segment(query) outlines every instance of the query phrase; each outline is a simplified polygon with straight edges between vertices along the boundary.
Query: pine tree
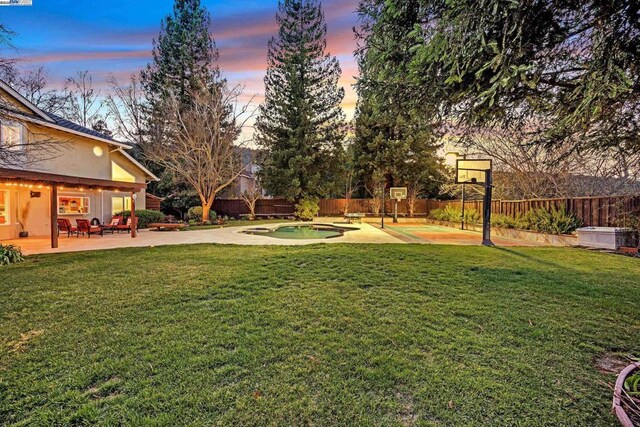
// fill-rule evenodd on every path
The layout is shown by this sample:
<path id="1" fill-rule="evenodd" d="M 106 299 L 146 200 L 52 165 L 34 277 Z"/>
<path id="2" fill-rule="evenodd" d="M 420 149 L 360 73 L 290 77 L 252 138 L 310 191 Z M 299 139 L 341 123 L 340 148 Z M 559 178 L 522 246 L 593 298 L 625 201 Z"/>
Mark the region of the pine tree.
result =
<path id="1" fill-rule="evenodd" d="M 158 108 L 172 95 L 176 96 L 185 106 L 189 105 L 191 93 L 201 89 L 203 85 L 214 85 L 219 78 L 220 74 L 217 64 L 218 52 L 215 42 L 210 33 L 211 21 L 209 14 L 205 8 L 201 6 L 200 0 L 175 0 L 172 15 L 166 17 L 161 24 L 161 29 L 158 39 L 153 41 L 153 60 L 142 73 L 142 83 L 152 108 Z"/>
<path id="2" fill-rule="evenodd" d="M 268 47 L 268 68 L 265 80 L 265 100 L 261 106 L 256 124 L 258 144 L 267 152 L 260 171 L 262 184 L 269 193 L 297 201 L 304 197 L 330 196 L 337 184 L 343 150 L 342 145 L 345 137 L 344 116 L 340 104 L 344 96 L 344 89 L 337 86 L 341 71 L 337 58 L 325 52 L 327 30 L 320 4 L 317 0 L 283 0 L 279 4 L 276 20 L 279 26 L 278 35 L 270 40 Z"/>
<path id="3" fill-rule="evenodd" d="M 190 107 L 192 98 L 191 94 L 220 83 L 220 73 L 217 65 L 218 53 L 215 42 L 210 33 L 211 21 L 209 14 L 199 0 L 175 0 L 173 14 L 166 17 L 162 22 L 158 39 L 153 42 L 153 60 L 141 74 L 141 83 L 144 90 L 146 100 L 143 110 L 146 117 L 146 127 L 143 145 L 148 145 L 147 150 L 143 147 L 136 151 L 141 154 L 141 159 L 154 173 L 162 178 L 160 182 L 150 184 L 149 191 L 159 195 L 166 195 L 180 191 L 188 191 L 188 186 L 162 167 L 146 158 L 145 151 L 155 151 L 156 145 L 170 139 L 173 125 L 166 117 L 167 104 L 172 96 L 176 96 L 185 109 Z"/>
<path id="4" fill-rule="evenodd" d="M 374 197 L 380 197 L 380 187 L 385 185 L 406 186 L 409 191 L 410 206 L 418 196 L 437 193 L 442 166 L 437 157 L 439 136 L 437 121 L 433 120 L 434 113 L 417 101 L 412 90 L 409 69 L 414 54 L 412 48 L 414 42 L 406 36 L 419 22 L 420 5 L 418 0 L 360 0 L 358 11 L 362 24 L 358 34 L 360 45 L 356 53 L 361 74 L 356 86 L 359 95 L 356 113 L 355 139 L 357 158 L 363 184 Z"/>

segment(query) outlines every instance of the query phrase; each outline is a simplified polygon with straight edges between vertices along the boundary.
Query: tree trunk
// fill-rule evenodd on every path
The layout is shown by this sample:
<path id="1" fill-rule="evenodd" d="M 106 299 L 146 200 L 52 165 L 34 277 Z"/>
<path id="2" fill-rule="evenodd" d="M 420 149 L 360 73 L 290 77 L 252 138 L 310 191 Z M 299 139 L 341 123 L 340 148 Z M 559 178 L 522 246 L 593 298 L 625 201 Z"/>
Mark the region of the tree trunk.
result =
<path id="1" fill-rule="evenodd" d="M 202 205 L 202 222 L 206 222 L 210 221 L 210 212 L 214 199 L 215 196 L 212 196 L 207 199 L 203 197 L 201 197 Z"/>
<path id="2" fill-rule="evenodd" d="M 250 204 L 249 205 L 250 214 L 249 218 L 252 220 L 255 219 L 255 214 L 256 204 L 257 200 L 252 200 Z"/>
<path id="3" fill-rule="evenodd" d="M 411 219 L 412 218 L 414 217 L 415 207 L 416 197 L 412 196 L 410 196 L 407 199 L 407 203 L 408 215 Z"/>

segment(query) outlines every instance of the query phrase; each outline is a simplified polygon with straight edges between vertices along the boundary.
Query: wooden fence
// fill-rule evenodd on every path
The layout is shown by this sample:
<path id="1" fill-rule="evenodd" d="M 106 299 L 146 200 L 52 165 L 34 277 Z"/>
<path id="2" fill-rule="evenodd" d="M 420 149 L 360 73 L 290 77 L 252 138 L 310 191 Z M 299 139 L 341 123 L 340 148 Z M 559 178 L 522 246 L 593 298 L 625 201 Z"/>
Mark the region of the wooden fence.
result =
<path id="1" fill-rule="evenodd" d="M 284 199 L 259 199 L 256 203 L 256 214 L 261 216 L 274 215 L 292 215 L 295 210 L 294 204 Z M 213 206 L 213 210 L 220 215 L 236 216 L 249 214 L 249 208 L 243 200 L 239 199 L 215 199 Z"/>
<path id="2" fill-rule="evenodd" d="M 640 196 L 620 196 L 616 197 L 588 197 L 522 200 L 494 200 L 492 204 L 492 213 L 512 216 L 521 215 L 532 209 L 542 208 L 548 210 L 564 208 L 568 212 L 581 219 L 584 225 L 599 226 L 617 226 L 624 225 L 624 218 L 631 216 L 640 216 Z M 372 199 L 321 199 L 320 204 L 320 216 L 340 216 L 346 212 L 357 213 L 364 213 L 368 215 L 379 215 L 380 209 L 375 213 L 375 204 Z M 292 215 L 295 209 L 293 204 L 283 199 L 262 199 L 257 201 L 256 208 L 256 213 L 263 216 L 274 215 Z M 218 214 L 232 216 L 247 215 L 249 210 L 243 200 L 235 199 L 216 199 L 213 208 Z M 460 201 L 444 201 L 420 199 L 415 202 L 414 217 L 427 217 L 431 210 L 445 207 L 451 205 L 459 209 L 461 205 Z M 465 201 L 465 209 L 474 209 L 482 216 L 482 201 Z M 398 205 L 398 213 L 402 216 L 408 216 L 408 206 L 406 201 L 400 201 Z M 389 214 L 393 211 L 394 200 L 386 200 L 385 212 Z"/>

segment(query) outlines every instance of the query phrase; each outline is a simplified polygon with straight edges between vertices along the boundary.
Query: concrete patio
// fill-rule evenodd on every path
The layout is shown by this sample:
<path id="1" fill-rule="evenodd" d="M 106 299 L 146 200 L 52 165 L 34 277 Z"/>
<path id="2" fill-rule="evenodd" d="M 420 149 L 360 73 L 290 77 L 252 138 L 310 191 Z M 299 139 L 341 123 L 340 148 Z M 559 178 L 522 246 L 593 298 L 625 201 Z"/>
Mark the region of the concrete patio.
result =
<path id="1" fill-rule="evenodd" d="M 216 244 L 259 245 L 304 245 L 322 243 L 330 244 L 335 243 L 404 243 L 403 241 L 368 224 L 367 223 L 348 225 L 358 230 L 346 232 L 344 236 L 330 239 L 290 240 L 242 233 L 246 229 L 255 228 L 255 226 L 231 227 L 217 229 L 184 231 L 163 231 L 139 230 L 137 238 L 133 238 L 128 234 L 107 234 L 103 236 L 93 235 L 92 238 L 61 235 L 59 239 L 59 248 L 51 249 L 49 236 L 9 240 L 0 242 L 4 244 L 13 244 L 21 247 L 25 255 L 112 249 L 130 247 L 149 247 L 167 245 L 194 244 L 208 243 Z M 267 227 L 276 227 L 283 224 L 271 224 Z"/>

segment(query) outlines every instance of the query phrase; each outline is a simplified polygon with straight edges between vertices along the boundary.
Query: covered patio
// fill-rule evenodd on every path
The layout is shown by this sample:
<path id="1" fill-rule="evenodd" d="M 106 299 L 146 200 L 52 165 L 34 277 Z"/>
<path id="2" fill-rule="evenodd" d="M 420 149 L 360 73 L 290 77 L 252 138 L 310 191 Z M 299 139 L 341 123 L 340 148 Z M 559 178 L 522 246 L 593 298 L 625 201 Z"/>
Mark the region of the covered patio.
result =
<path id="1" fill-rule="evenodd" d="M 2 195 L 3 221 L 0 222 L 0 242 L 19 244 L 28 254 L 30 246 L 41 248 L 34 253 L 41 252 L 43 242 L 52 249 L 58 248 L 61 240 L 57 225 L 59 217 L 92 219 L 92 217 L 102 217 L 101 221 L 105 221 L 104 198 L 118 195 L 128 200 L 121 205 L 128 207 L 134 224 L 137 194 L 144 191 L 146 184 L 138 182 L 126 182 L 61 175 L 36 171 L 0 168 L 0 191 Z M 30 230 L 36 230 L 30 233 L 31 237 L 17 239 L 17 225 L 23 230 L 27 223 Z M 113 239 L 136 238 L 137 232 L 133 226 L 131 233 L 113 237 Z M 98 236 L 90 239 L 72 238 L 74 240 L 103 240 Z M 98 212 L 96 205 L 99 205 L 102 212 Z"/>

